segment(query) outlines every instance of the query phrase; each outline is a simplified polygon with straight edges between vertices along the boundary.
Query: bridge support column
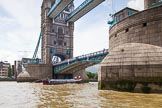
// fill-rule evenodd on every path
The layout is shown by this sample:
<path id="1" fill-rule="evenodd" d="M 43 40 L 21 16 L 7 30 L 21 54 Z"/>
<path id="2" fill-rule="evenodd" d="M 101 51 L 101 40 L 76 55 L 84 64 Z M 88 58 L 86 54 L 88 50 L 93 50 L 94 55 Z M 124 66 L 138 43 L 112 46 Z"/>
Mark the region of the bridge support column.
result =
<path id="1" fill-rule="evenodd" d="M 36 80 L 40 80 L 50 78 L 52 78 L 52 65 L 50 64 L 34 64 L 30 65 L 28 64 L 24 66 L 27 72 L 30 74 L 31 78 L 35 79 Z"/>
<path id="2" fill-rule="evenodd" d="M 106 81 L 107 77 L 106 68 L 107 67 L 101 67 L 103 66 L 99 67 L 100 68 L 98 72 L 98 89 L 102 90 L 107 89 L 106 84 L 107 86 Z"/>
<path id="3" fill-rule="evenodd" d="M 162 81 L 162 62 L 160 58 L 162 57 L 162 48 L 158 46 L 140 43 L 128 43 L 121 45 L 114 48 L 110 51 L 109 55 L 106 56 L 103 61 L 100 65 L 99 72 L 99 89 L 113 90 L 120 91 L 132 92 L 147 93 L 162 93 L 162 85 L 161 87 Z"/>
<path id="4" fill-rule="evenodd" d="M 84 69 L 82 70 L 81 70 L 73 74 L 73 77 L 78 77 L 79 75 L 81 79 L 84 80 L 88 80 L 89 79 L 87 75 L 85 73 L 85 69 Z"/>
<path id="5" fill-rule="evenodd" d="M 74 77 L 81 78 L 83 81 L 87 81 L 89 79 L 87 75 L 85 73 L 85 69 L 81 70 L 77 72 L 73 73 L 59 74 L 54 74 L 53 77 L 55 79 L 69 79 L 76 78 Z"/>

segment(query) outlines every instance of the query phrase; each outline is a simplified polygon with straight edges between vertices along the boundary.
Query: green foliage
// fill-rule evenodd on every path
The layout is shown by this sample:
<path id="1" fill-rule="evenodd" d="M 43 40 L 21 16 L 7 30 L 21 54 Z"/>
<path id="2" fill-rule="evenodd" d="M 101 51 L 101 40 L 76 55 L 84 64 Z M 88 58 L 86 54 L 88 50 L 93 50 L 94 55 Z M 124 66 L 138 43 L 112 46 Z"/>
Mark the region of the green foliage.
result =
<path id="1" fill-rule="evenodd" d="M 11 77 L 11 66 L 9 64 L 8 71 L 8 77 Z"/>
<path id="2" fill-rule="evenodd" d="M 90 78 L 88 79 L 98 79 L 98 74 L 97 73 L 93 73 L 88 71 L 86 71 L 86 75 Z"/>

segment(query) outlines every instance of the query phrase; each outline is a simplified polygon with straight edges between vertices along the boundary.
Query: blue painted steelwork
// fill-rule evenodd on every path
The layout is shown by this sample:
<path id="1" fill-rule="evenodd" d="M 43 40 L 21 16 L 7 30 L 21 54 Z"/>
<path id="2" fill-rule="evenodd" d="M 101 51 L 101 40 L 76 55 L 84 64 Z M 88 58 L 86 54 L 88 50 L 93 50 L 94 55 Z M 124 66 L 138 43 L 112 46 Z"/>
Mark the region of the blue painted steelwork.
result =
<path id="1" fill-rule="evenodd" d="M 47 15 L 49 18 L 55 11 L 56 13 L 56 9 L 59 8 L 61 8 L 60 10 L 59 10 L 53 18 L 56 18 L 64 9 L 65 11 L 65 9 L 68 5 L 74 1 L 75 0 L 56 0 L 56 3 L 52 6 Z M 61 7 L 60 5 L 62 4 L 65 3 L 65 7 L 64 5 L 62 8 Z"/>
<path id="2" fill-rule="evenodd" d="M 158 1 L 160 2 L 154 3 L 150 6 L 148 7 L 150 8 L 157 7 L 162 5 L 162 1 Z"/>
<path id="3" fill-rule="evenodd" d="M 53 13 L 56 8 L 58 8 L 58 7 L 61 3 L 63 0 L 58 0 L 60 1 L 56 0 L 56 3 L 52 6 L 47 15 L 48 16 L 49 16 Z"/>
<path id="4" fill-rule="evenodd" d="M 132 14 L 132 10 L 128 10 L 128 16 L 131 16 Z"/>
<path id="5" fill-rule="evenodd" d="M 109 21 L 106 23 L 110 25 L 110 28 L 114 26 L 116 23 L 115 19 L 111 20 L 113 21 Z"/>
<path id="6" fill-rule="evenodd" d="M 58 73 L 62 72 L 62 71 L 71 67 L 78 64 L 86 63 L 97 64 L 101 62 L 102 62 L 103 58 L 108 54 L 109 54 L 109 53 L 108 49 L 104 49 L 104 50 L 93 53 L 88 54 L 80 56 L 70 59 L 63 61 L 59 63 L 53 64 L 54 68 L 55 68 L 54 72 L 55 74 Z"/>
<path id="7" fill-rule="evenodd" d="M 83 16 L 97 6 L 104 1 L 106 0 L 85 0 L 82 4 L 75 9 L 66 19 L 66 21 L 67 21 L 71 20 L 75 15 L 76 17 L 78 13 L 79 15 L 79 12 L 84 11 L 84 12 L 77 20 Z M 92 5 L 91 7 L 88 5 L 92 4 L 93 2 L 97 2 L 95 1 L 99 2 L 93 7 Z M 89 8 L 90 9 L 84 10 L 87 6 L 88 7 L 89 6 Z"/>
<path id="8" fill-rule="evenodd" d="M 36 59 L 37 54 L 38 52 L 39 46 L 42 36 L 42 32 L 40 32 L 39 38 L 34 52 L 32 59 Z"/>
<path id="9" fill-rule="evenodd" d="M 35 59 L 27 58 L 22 58 L 21 62 L 23 63 L 21 64 L 44 64 L 40 61 L 42 60 L 38 58 Z"/>
<path id="10" fill-rule="evenodd" d="M 71 54 L 71 50 L 68 49 L 66 52 L 66 55 L 70 55 Z"/>
<path id="11" fill-rule="evenodd" d="M 50 54 L 52 54 L 56 51 L 55 50 L 54 48 L 50 48 Z"/>

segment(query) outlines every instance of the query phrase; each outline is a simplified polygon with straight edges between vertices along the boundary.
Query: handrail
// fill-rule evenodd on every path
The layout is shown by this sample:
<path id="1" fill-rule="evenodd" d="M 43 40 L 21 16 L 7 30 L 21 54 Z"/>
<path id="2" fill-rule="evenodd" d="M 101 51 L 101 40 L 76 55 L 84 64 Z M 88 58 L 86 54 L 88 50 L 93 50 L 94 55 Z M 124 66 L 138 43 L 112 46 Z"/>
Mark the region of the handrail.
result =
<path id="1" fill-rule="evenodd" d="M 72 62 L 78 61 L 82 59 L 84 59 L 88 57 L 92 57 L 104 54 L 106 54 L 104 55 L 108 54 L 109 50 L 107 49 L 103 49 L 103 50 L 92 53 L 83 55 L 82 56 L 78 56 L 71 59 L 65 60 L 59 63 L 53 64 L 53 66 L 57 66 L 62 64 L 66 64 Z"/>

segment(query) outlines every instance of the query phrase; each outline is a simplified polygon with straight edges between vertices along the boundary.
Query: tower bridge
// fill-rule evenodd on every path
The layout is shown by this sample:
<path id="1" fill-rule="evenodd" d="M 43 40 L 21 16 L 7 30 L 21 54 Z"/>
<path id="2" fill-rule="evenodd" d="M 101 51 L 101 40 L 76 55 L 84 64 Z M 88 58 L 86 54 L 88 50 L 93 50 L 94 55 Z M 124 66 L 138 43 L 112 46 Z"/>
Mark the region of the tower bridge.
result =
<path id="1" fill-rule="evenodd" d="M 41 52 L 41 63 L 38 63 L 39 59 L 33 64 L 27 64 L 27 70 L 31 76 L 38 79 L 42 79 L 48 76 L 55 78 L 71 78 L 77 75 L 84 76 L 84 69 L 87 67 L 101 62 L 99 69 L 99 73 L 98 77 L 99 83 L 99 89 L 106 89 L 123 91 L 136 92 L 143 92 L 147 93 L 152 92 L 157 93 L 162 92 L 162 46 L 162 17 L 161 13 L 162 9 L 162 0 L 144 0 L 145 10 L 141 11 L 141 12 L 127 7 L 118 12 L 113 15 L 113 21 L 109 22 L 111 26 L 109 33 L 110 47 L 109 52 L 107 49 L 94 53 L 77 57 L 73 57 L 73 42 L 74 22 L 83 16 L 105 0 L 85 0 L 78 8 L 74 9 L 73 0 L 43 0 L 42 6 L 41 21 L 41 34 L 35 51 L 33 57 L 35 59 L 38 49 L 40 41 L 42 41 L 41 44 L 42 51 Z M 57 63 L 57 59 L 52 65 L 52 59 L 53 57 L 61 59 L 61 62 Z M 28 61 L 25 58 L 24 61 Z"/>
<path id="2" fill-rule="evenodd" d="M 43 0 L 43 2 L 41 8 L 41 31 L 36 47 L 33 57 L 33 60 L 29 59 L 28 61 L 26 58 L 22 60 L 25 61 L 24 64 L 29 64 L 26 67 L 27 71 L 30 72 L 31 76 L 37 77 L 38 79 L 47 78 L 47 76 L 49 76 L 55 78 L 66 78 L 64 77 L 71 75 L 69 76 L 75 77 L 76 75 L 83 76 L 85 68 L 92 66 L 101 62 L 106 55 L 108 54 L 108 50 L 106 49 L 93 53 L 76 57 L 73 57 L 73 42 L 74 22 L 76 21 L 83 16 L 103 2 L 104 0 L 86 0 L 80 5 L 76 8 L 74 8 L 74 4 L 73 1 L 75 0 Z M 38 49 L 40 45 L 41 42 L 41 61 L 35 57 L 37 57 L 37 55 Z M 35 70 L 39 70 L 39 72 L 37 71 Z M 35 74 L 38 73 L 40 74 Z"/>

